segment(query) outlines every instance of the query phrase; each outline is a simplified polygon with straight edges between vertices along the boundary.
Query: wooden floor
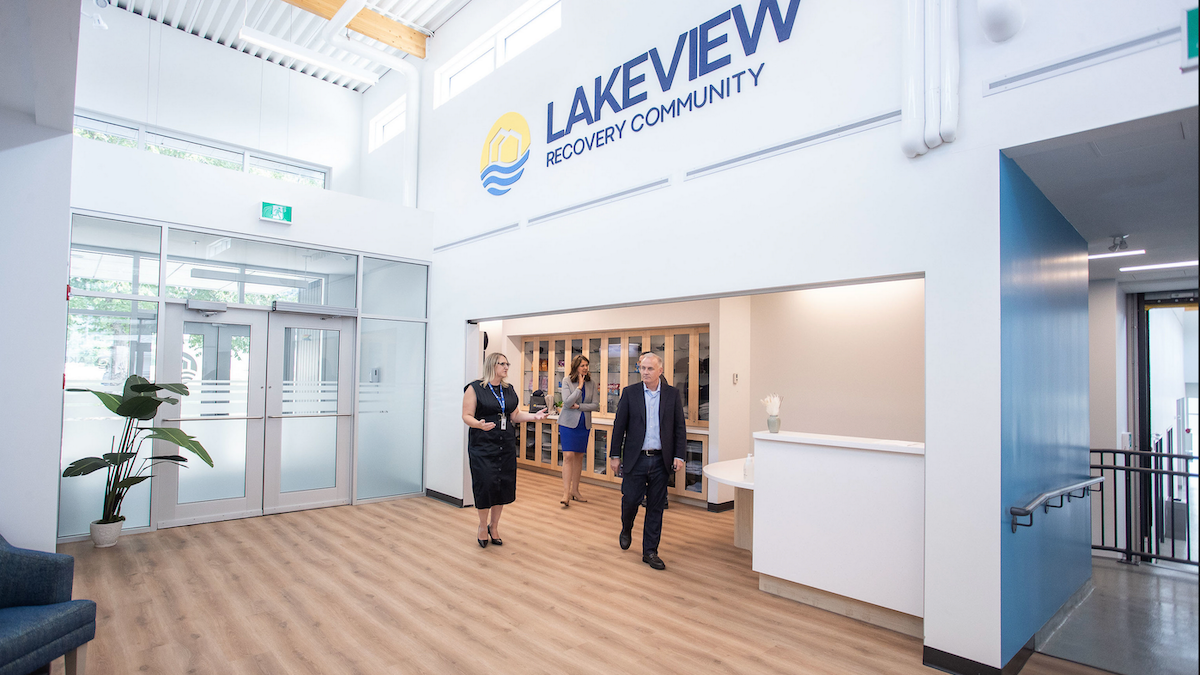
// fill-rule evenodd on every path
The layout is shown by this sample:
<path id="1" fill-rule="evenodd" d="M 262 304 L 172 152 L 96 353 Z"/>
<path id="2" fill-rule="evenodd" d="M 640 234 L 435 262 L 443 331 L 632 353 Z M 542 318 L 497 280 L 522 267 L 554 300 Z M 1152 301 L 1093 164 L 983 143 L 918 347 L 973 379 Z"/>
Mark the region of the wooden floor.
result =
<path id="1" fill-rule="evenodd" d="M 619 493 L 609 488 L 582 486 L 589 503 L 560 508 L 558 478 L 521 470 L 516 503 L 506 508 L 501 528 L 505 546 L 480 549 L 475 541 L 476 512 L 424 498 L 325 509 L 185 527 L 123 537 L 113 549 L 94 549 L 89 542 L 61 545 L 58 550 L 76 557 L 75 597 L 96 599 L 99 608 L 97 636 L 87 651 L 90 675 L 145 673 L 193 674 L 570 673 L 865 673 L 932 673 L 921 665 L 921 641 L 760 592 L 748 552 L 732 546 L 733 515 L 676 504 L 666 512 L 660 553 L 669 569 L 656 572 L 640 561 L 640 524 L 629 552 L 618 549 Z M 1101 672 L 1036 655 L 1023 673 L 1088 675 Z M 63 672 L 60 658 L 52 672 Z"/>

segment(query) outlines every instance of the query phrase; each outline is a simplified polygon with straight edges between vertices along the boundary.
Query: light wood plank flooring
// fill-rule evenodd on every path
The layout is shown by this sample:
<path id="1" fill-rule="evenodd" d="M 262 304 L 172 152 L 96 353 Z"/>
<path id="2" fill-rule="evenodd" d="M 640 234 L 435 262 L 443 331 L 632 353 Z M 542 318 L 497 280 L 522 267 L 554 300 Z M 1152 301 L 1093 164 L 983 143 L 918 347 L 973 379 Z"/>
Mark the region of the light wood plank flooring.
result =
<path id="1" fill-rule="evenodd" d="M 506 508 L 501 531 L 505 546 L 480 549 L 475 541 L 476 512 L 424 498 L 334 508 L 178 528 L 125 537 L 112 549 L 94 549 L 88 541 L 58 547 L 76 558 L 75 597 L 95 599 L 99 605 L 98 632 L 87 653 L 90 675 L 145 673 L 229 674 L 534 673 L 902 673 L 925 674 L 918 640 L 760 592 L 748 552 L 733 547 L 733 515 L 675 504 L 666 512 L 661 554 L 669 569 L 655 572 L 640 561 L 640 525 L 629 552 L 618 549 L 619 493 L 609 488 L 583 485 L 588 502 L 559 507 L 560 479 L 520 470 L 517 502 Z M 1100 673 L 1036 655 L 1024 673 Z M 60 658 L 52 672 L 63 672 Z"/>

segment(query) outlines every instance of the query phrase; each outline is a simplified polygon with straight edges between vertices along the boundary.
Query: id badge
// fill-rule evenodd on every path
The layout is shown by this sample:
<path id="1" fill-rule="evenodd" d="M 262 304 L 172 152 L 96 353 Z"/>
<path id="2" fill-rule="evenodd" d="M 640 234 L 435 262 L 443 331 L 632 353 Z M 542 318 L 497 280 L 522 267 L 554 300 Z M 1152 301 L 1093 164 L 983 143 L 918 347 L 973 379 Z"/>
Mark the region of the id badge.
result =
<path id="1" fill-rule="evenodd" d="M 502 415 L 501 418 L 500 425 L 500 429 L 502 430 L 506 430 L 506 415 Z"/>

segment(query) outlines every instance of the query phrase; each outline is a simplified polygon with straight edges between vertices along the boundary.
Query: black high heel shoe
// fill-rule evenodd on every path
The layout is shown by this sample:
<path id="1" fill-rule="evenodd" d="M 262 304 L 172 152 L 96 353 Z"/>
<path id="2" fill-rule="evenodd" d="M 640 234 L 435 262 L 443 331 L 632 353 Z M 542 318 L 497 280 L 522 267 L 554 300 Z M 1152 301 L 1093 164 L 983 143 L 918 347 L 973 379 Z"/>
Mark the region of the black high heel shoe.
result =
<path id="1" fill-rule="evenodd" d="M 493 536 L 492 538 L 490 524 L 487 529 L 490 540 L 490 543 L 494 545 L 499 546 L 503 545 L 503 541 L 500 539 Z M 483 544 L 486 545 L 486 542 Z"/>
<path id="2" fill-rule="evenodd" d="M 489 543 L 487 539 L 477 539 L 477 542 L 481 548 L 486 548 L 488 544 Z M 490 525 L 489 527 L 489 537 L 490 535 Z"/>

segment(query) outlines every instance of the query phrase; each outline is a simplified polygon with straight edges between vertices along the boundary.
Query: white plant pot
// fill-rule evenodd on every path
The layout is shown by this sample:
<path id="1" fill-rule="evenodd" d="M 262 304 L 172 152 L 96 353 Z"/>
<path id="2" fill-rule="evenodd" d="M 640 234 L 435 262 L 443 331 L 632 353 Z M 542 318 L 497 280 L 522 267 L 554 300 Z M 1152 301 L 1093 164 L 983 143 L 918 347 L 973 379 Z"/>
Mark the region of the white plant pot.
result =
<path id="1" fill-rule="evenodd" d="M 123 520 L 115 523 L 101 523 L 98 521 L 93 521 L 90 525 L 90 535 L 95 547 L 98 548 L 110 547 L 115 545 L 120 535 L 123 524 Z"/>

